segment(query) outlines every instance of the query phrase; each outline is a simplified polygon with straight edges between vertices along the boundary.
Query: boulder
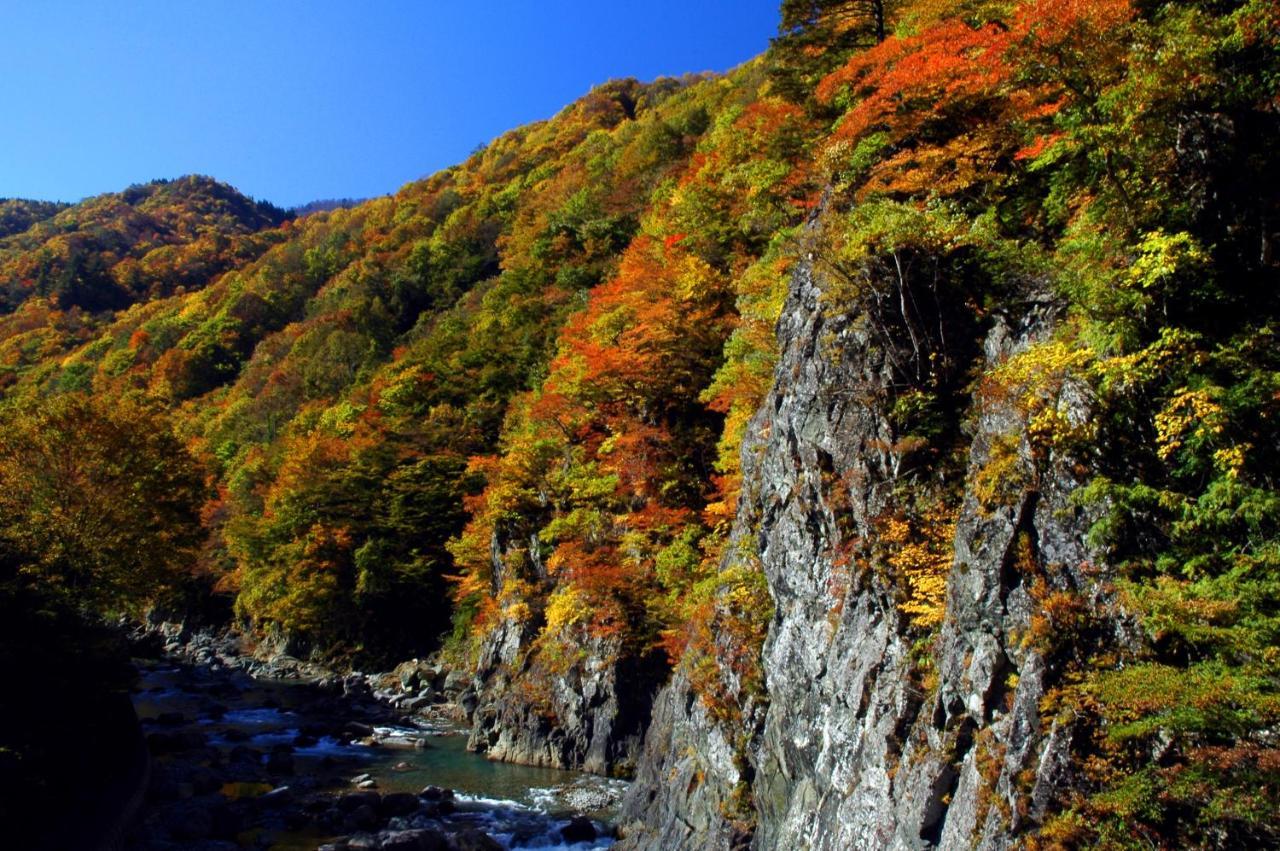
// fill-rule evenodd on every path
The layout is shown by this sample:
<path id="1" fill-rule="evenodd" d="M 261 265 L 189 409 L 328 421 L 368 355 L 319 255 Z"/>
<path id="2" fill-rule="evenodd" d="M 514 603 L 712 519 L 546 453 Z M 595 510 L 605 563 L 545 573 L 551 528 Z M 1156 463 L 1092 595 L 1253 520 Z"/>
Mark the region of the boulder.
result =
<path id="1" fill-rule="evenodd" d="M 384 816 L 390 817 L 407 815 L 416 811 L 420 805 L 418 797 L 410 793 L 392 793 L 382 796 L 380 810 Z"/>
<path id="2" fill-rule="evenodd" d="M 449 844 L 444 834 L 436 830 L 424 829 L 396 831 L 382 835 L 379 848 L 385 851 L 449 851 Z"/>
<path id="3" fill-rule="evenodd" d="M 278 808 L 292 805 L 296 802 L 296 797 L 293 790 L 288 786 L 280 786 L 262 795 L 258 800 L 261 805 L 265 806 Z"/>
<path id="4" fill-rule="evenodd" d="M 579 816 L 574 818 L 560 830 L 561 836 L 566 843 L 575 843 L 592 841 L 599 835 L 591 819 Z"/>
<path id="5" fill-rule="evenodd" d="M 424 813 L 430 817 L 435 818 L 448 815 L 455 811 L 456 807 L 453 790 L 430 786 L 424 789 L 418 795 L 425 803 Z"/>
<path id="6" fill-rule="evenodd" d="M 382 823 L 375 808 L 367 804 L 364 804 L 357 807 L 350 813 L 348 820 L 356 830 L 374 830 Z"/>
<path id="7" fill-rule="evenodd" d="M 219 790 L 225 782 L 224 776 L 219 772 L 206 767 L 198 766 L 192 769 L 189 774 L 189 780 L 195 793 L 200 795 L 213 793 Z"/>
<path id="8" fill-rule="evenodd" d="M 356 791 L 344 793 L 337 798 L 338 808 L 345 812 L 351 812 L 361 806 L 369 806 L 375 808 L 380 807 L 381 797 L 376 791 Z"/>
<path id="9" fill-rule="evenodd" d="M 262 753 L 255 749 L 241 745 L 232 749 L 229 755 L 229 762 L 235 764 L 260 765 L 262 761 Z"/>
<path id="10" fill-rule="evenodd" d="M 463 671 L 455 670 L 449 672 L 445 678 L 443 689 L 446 694 L 459 694 L 471 684 L 471 676 Z"/>
<path id="11" fill-rule="evenodd" d="M 291 746 L 286 745 L 280 745 L 275 747 L 267 757 L 265 765 L 269 772 L 281 774 L 292 774 L 294 770 L 294 763 Z"/>
<path id="12" fill-rule="evenodd" d="M 451 837 L 451 845 L 454 851 L 504 851 L 503 846 L 490 836 L 479 830 L 472 829 L 463 831 Z"/>

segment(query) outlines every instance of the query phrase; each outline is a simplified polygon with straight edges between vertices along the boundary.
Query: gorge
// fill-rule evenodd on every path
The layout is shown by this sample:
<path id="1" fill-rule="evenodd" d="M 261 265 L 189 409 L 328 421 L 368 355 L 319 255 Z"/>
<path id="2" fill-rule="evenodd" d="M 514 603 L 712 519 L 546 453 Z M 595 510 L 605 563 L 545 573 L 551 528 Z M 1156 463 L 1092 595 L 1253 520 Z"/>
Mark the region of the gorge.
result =
<path id="1" fill-rule="evenodd" d="M 386 196 L 295 215 L 196 175 L 66 205 L 0 201 L 0 607 L 0 659 L 27 684 L 0 709 L 3 823 L 71 801 L 53 736 L 73 694 L 132 695 L 144 722 L 98 720 L 145 734 L 153 776 L 109 847 L 786 849 L 1261 848 L 1280 845 L 1280 440 L 1280 349 L 1280 6 L 1273 1 L 787 2 L 770 50 L 727 74 L 607 82 L 548 120 L 507 132 L 459 164 Z M 30 847 L 75 847 L 66 840 L 32 835 Z"/>

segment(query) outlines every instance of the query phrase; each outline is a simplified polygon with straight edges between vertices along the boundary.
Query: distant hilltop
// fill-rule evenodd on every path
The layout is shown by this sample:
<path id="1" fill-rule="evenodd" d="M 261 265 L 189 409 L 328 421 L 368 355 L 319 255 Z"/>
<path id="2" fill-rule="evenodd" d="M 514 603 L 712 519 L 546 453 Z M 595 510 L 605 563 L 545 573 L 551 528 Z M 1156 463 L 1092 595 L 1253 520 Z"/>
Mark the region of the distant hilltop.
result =
<path id="1" fill-rule="evenodd" d="M 355 207 L 369 199 L 365 198 L 358 199 L 348 198 L 340 199 L 324 199 L 316 200 L 300 205 L 289 208 L 289 212 L 300 217 L 320 212 L 325 212 L 340 209 L 346 209 Z"/>

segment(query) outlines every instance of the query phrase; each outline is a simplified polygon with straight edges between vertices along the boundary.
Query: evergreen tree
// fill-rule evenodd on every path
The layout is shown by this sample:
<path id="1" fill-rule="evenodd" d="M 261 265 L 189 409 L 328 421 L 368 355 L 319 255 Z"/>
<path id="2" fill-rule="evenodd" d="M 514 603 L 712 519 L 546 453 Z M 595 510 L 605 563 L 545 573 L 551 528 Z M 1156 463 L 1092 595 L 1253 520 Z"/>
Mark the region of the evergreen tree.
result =
<path id="1" fill-rule="evenodd" d="M 796 103 L 810 101 L 817 82 L 840 65 L 852 51 L 885 41 L 890 16 L 899 4 L 893 0 L 783 0 L 778 36 L 772 41 L 770 73 L 774 86 L 781 95 Z"/>

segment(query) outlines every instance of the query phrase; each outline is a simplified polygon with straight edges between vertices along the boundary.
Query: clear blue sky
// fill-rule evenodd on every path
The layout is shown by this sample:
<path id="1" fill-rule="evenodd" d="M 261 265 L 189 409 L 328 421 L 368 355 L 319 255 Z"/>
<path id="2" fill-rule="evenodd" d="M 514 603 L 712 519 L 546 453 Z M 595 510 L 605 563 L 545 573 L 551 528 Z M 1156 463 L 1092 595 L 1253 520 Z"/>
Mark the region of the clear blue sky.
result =
<path id="1" fill-rule="evenodd" d="M 551 115 L 596 84 L 626 75 L 644 79 L 704 70 L 724 71 L 763 51 L 776 28 L 780 0 L 501 0 L 487 3 L 456 0 L 148 0 L 113 2 L 55 0 L 0 0 L 0 196 L 72 200 L 160 177 L 202 172 L 229 182 L 248 194 L 288 206 L 319 198 L 372 196 L 463 159 L 473 148 L 514 126 Z"/>

